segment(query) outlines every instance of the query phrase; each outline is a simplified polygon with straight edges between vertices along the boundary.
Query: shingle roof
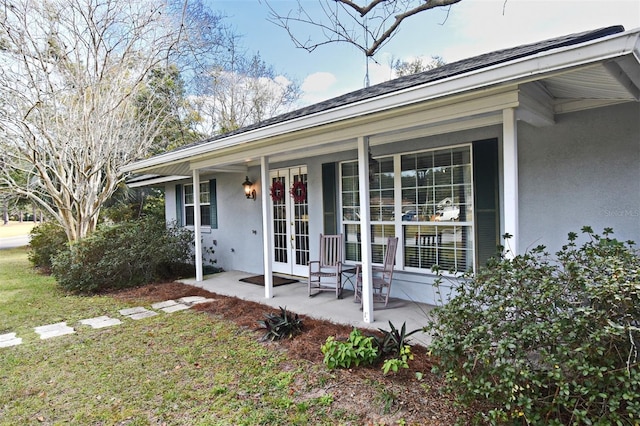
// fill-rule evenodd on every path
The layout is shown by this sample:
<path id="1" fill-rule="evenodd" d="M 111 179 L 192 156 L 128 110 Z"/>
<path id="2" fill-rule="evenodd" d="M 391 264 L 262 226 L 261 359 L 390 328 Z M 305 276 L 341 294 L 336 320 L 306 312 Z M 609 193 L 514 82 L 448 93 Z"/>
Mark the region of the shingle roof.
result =
<path id="1" fill-rule="evenodd" d="M 624 27 L 619 25 L 584 32 L 567 35 L 534 43 L 496 51 L 451 63 L 431 70 L 398 78 L 352 92 L 289 112 L 268 119 L 239 129 L 178 148 L 175 151 L 214 141 L 253 130 L 343 106 L 428 83 L 467 73 L 484 68 L 530 56 L 550 50 L 583 43 L 625 31 Z"/>

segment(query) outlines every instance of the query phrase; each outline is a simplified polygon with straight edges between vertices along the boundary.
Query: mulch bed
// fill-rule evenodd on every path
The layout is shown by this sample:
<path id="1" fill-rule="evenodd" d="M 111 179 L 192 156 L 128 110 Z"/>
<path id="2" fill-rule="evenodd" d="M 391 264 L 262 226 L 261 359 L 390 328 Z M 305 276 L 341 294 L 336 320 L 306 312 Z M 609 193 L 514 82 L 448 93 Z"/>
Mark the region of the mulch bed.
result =
<path id="1" fill-rule="evenodd" d="M 383 375 L 380 366 L 373 367 L 331 370 L 332 382 L 318 391 L 330 393 L 333 398 L 332 409 L 342 409 L 352 413 L 358 413 L 365 425 L 394 424 L 402 420 L 407 424 L 432 425 L 451 425 L 460 419 L 469 419 L 469 414 L 455 408 L 452 397 L 441 392 L 443 383 L 441 378 L 430 373 L 434 360 L 428 356 L 426 349 L 417 345 L 412 347 L 414 358 L 410 363 L 410 367 L 395 374 Z M 200 288 L 173 282 L 150 285 L 118 292 L 112 296 L 120 300 L 147 304 L 189 296 L 202 296 L 216 299 L 215 302 L 198 305 L 192 308 L 232 322 L 245 329 L 254 331 L 258 340 L 263 334 L 257 327 L 257 320 L 262 319 L 265 313 L 276 312 L 273 308 L 258 303 L 212 293 Z M 346 338 L 352 330 L 351 326 L 336 324 L 302 315 L 304 332 L 293 339 L 264 343 L 286 351 L 289 357 L 312 363 L 315 368 L 327 369 L 322 363 L 323 357 L 320 348 L 328 336 Z M 381 410 L 386 403 L 380 400 L 381 395 L 392 397 L 392 407 L 388 410 Z"/>

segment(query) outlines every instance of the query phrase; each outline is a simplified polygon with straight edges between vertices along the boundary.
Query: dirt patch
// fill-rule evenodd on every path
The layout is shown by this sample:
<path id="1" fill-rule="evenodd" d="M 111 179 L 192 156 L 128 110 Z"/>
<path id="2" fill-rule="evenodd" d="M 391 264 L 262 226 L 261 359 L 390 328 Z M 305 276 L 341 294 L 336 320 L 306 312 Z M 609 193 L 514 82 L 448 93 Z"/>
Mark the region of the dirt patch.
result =
<path id="1" fill-rule="evenodd" d="M 309 362 L 309 370 L 314 369 L 322 373 L 303 378 L 307 381 L 298 386 L 297 400 L 302 401 L 330 395 L 332 399 L 331 408 L 357 415 L 363 425 L 395 424 L 402 423 L 424 425 L 452 425 L 459 419 L 464 424 L 468 414 L 455 408 L 452 398 L 442 392 L 443 381 L 431 372 L 433 361 L 422 346 L 413 346 L 414 359 L 410 363 L 410 367 L 395 374 L 383 375 L 379 365 L 374 367 L 332 370 L 330 374 L 322 363 L 323 357 L 320 348 L 328 336 L 347 337 L 352 330 L 350 326 L 342 325 L 301 315 L 305 332 L 293 339 L 265 343 L 285 351 L 289 357 Z M 265 313 L 276 312 L 274 308 L 254 302 L 212 293 L 200 288 L 178 283 L 163 283 L 149 285 L 116 293 L 112 296 L 120 300 L 147 304 L 189 296 L 202 296 L 217 299 L 212 303 L 197 305 L 193 308 L 219 318 L 223 318 L 249 330 L 256 330 L 256 321 L 262 318 Z M 257 340 L 262 336 L 261 331 L 255 331 Z M 371 331 L 362 331 L 366 334 Z"/>

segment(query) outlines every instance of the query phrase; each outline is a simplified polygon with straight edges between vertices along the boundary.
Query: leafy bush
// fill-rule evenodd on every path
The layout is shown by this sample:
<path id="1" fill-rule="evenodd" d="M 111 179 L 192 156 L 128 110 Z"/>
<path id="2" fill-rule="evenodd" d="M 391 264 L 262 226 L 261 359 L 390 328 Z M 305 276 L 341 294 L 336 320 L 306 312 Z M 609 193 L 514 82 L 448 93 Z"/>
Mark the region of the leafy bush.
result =
<path id="1" fill-rule="evenodd" d="M 351 365 L 358 366 L 361 364 L 366 365 L 372 364 L 378 357 L 378 351 L 374 344 L 374 338 L 363 336 L 361 332 L 354 328 L 346 342 L 335 340 L 334 336 L 329 336 L 321 348 L 324 358 L 323 362 L 331 369 L 336 368 L 350 368 Z"/>
<path id="2" fill-rule="evenodd" d="M 302 331 L 302 321 L 297 314 L 293 314 L 286 311 L 286 308 L 280 307 L 280 314 L 265 314 L 265 319 L 257 321 L 261 328 L 265 329 L 267 331 L 261 340 L 279 340 L 283 338 L 292 338 Z"/>
<path id="3" fill-rule="evenodd" d="M 552 259 L 542 246 L 512 259 L 497 259 L 458 285 L 456 298 L 434 311 L 432 354 L 439 358 L 438 370 L 445 374 L 449 389 L 455 391 L 462 403 L 484 401 L 477 420 L 529 424 L 638 424 L 640 417 L 640 369 L 637 346 L 640 342 L 640 259 L 633 242 L 622 243 L 611 238 L 612 230 L 606 229 L 601 237 L 585 226 L 588 240 L 578 247 L 576 233 L 569 234 L 568 242 Z"/>
<path id="4" fill-rule="evenodd" d="M 64 289 L 80 293 L 93 293 L 112 289 L 125 288 L 151 282 L 156 279 L 167 278 L 172 272 L 174 265 L 181 265 L 188 262 L 191 256 L 192 233 L 184 228 L 166 227 L 164 222 L 150 217 L 134 221 L 128 221 L 112 225 L 103 224 L 96 232 L 71 246 L 68 250 L 60 253 L 53 259 L 53 274 Z"/>
<path id="5" fill-rule="evenodd" d="M 67 249 L 68 239 L 64 230 L 60 225 L 54 222 L 45 222 L 33 228 L 30 233 L 30 248 L 28 257 L 31 263 L 36 267 L 49 271 L 52 266 L 52 258 L 60 252 Z"/>

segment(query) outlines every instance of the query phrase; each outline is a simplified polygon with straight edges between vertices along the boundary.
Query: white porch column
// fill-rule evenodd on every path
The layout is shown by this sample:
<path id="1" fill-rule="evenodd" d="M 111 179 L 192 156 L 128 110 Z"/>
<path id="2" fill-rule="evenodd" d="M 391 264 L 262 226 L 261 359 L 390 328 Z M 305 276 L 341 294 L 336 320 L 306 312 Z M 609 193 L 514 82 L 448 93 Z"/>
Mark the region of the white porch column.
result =
<path id="1" fill-rule="evenodd" d="M 518 254 L 519 242 L 518 203 L 518 159 L 517 136 L 517 125 L 516 112 L 514 108 L 508 108 L 503 110 L 503 184 L 504 206 L 504 228 L 503 233 L 511 234 L 511 238 L 503 242 L 506 249 L 510 250 L 507 256 L 511 258 Z"/>
<path id="2" fill-rule="evenodd" d="M 261 159 L 261 193 L 262 215 L 263 256 L 264 270 L 265 298 L 269 299 L 273 297 L 272 258 L 273 241 L 271 229 L 272 223 L 272 213 L 269 200 L 270 193 L 269 186 L 270 181 L 269 174 L 269 158 L 264 155 Z"/>
<path id="3" fill-rule="evenodd" d="M 201 230 L 200 192 L 200 178 L 198 169 L 193 169 L 193 185 L 194 207 L 194 229 L 195 257 L 196 277 L 196 281 L 199 282 L 203 281 L 202 249 Z"/>
<path id="4" fill-rule="evenodd" d="M 372 266 L 371 234 L 369 180 L 369 142 L 368 137 L 358 137 L 358 159 L 359 181 L 360 203 L 360 221 L 362 276 L 362 292 L 363 322 L 370 323 L 374 322 L 373 307 L 373 292 L 372 285 L 373 281 Z"/>

